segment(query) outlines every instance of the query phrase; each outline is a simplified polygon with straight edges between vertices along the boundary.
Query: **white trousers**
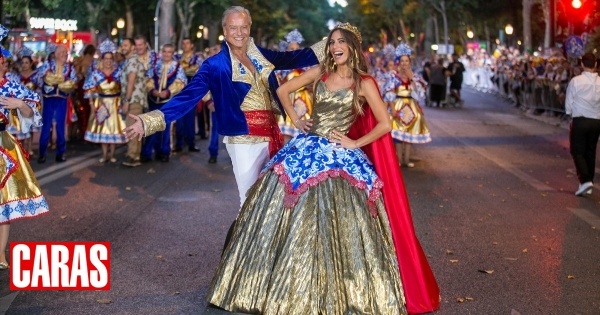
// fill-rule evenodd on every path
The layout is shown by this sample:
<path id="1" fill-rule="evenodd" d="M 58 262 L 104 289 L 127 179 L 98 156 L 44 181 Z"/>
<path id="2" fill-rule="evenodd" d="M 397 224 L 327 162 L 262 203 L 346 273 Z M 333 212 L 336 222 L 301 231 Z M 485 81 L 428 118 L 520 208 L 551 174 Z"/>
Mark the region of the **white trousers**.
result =
<path id="1" fill-rule="evenodd" d="M 233 169 L 234 174 L 238 188 L 240 199 L 240 209 L 245 200 L 247 192 L 256 181 L 260 172 L 263 167 L 269 160 L 269 143 L 265 142 L 254 144 L 231 144 L 227 143 L 227 136 L 224 140 L 229 155 L 232 161 Z"/>

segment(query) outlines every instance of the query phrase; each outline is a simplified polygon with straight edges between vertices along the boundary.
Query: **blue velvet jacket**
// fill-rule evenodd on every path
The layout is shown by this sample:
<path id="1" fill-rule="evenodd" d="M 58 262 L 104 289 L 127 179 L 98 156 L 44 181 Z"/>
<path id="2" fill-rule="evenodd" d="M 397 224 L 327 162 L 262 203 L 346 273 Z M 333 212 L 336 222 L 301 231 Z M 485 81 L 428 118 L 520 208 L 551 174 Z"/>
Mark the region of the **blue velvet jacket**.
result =
<path id="1" fill-rule="evenodd" d="M 233 74 L 230 54 L 228 45 L 223 41 L 221 51 L 203 62 L 198 72 L 182 91 L 175 96 L 159 110 L 164 114 L 167 125 L 187 113 L 210 91 L 215 105 L 215 118 L 217 122 L 218 133 L 225 136 L 248 135 L 248 126 L 241 105 L 251 87 L 248 83 L 237 81 Z M 279 85 L 274 70 L 296 69 L 314 65 L 320 62 L 318 56 L 324 56 L 324 41 L 314 45 L 313 48 L 305 48 L 300 50 L 288 52 L 281 52 L 265 49 L 254 45 L 251 38 L 248 43 L 249 47 L 248 54 L 258 71 L 271 71 L 268 77 L 269 87 L 271 94 L 279 106 L 282 113 L 285 113 L 277 97 L 276 90 Z M 254 56 L 252 52 L 261 54 L 261 56 Z"/>

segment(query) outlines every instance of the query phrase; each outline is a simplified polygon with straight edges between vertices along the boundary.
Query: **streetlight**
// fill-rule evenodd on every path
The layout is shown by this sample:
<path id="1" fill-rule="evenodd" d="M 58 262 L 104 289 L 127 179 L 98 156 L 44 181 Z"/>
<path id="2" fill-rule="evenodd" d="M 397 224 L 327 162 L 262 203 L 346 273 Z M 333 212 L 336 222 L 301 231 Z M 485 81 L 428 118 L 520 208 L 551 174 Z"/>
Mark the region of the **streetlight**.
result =
<path id="1" fill-rule="evenodd" d="M 507 35 L 507 46 L 510 46 L 510 37 L 513 33 L 514 30 L 512 25 L 511 24 L 507 24 L 504 30 Z"/>
<path id="2" fill-rule="evenodd" d="M 202 30 L 204 39 L 208 40 L 209 34 L 209 28 L 205 26 L 201 25 L 202 26 Z"/>
<path id="3" fill-rule="evenodd" d="M 119 18 L 116 23 L 116 24 L 118 31 L 118 43 L 120 46 L 121 42 L 121 37 L 122 30 L 125 26 L 125 20 L 123 18 Z"/>
<path id="4" fill-rule="evenodd" d="M 577 9 L 581 8 L 582 4 L 583 3 L 579 0 L 573 0 L 572 3 L 572 7 L 576 9 Z"/>
<path id="5" fill-rule="evenodd" d="M 466 34 L 469 39 L 473 39 L 474 35 L 473 31 L 472 30 L 468 30 Z"/>

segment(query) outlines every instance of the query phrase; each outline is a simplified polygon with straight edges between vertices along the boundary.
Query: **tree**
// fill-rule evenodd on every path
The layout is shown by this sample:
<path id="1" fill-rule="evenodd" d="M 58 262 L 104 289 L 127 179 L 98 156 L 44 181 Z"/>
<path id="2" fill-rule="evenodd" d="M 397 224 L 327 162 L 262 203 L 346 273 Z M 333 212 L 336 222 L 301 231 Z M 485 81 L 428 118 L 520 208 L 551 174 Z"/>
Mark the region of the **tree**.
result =
<path id="1" fill-rule="evenodd" d="M 199 2 L 192 0 L 179 0 L 176 5 L 177 13 L 181 27 L 180 28 L 180 35 L 178 40 L 177 47 L 181 48 L 181 44 L 184 37 L 188 37 L 192 22 L 194 18 L 195 14 L 194 8 Z"/>
<path id="2" fill-rule="evenodd" d="M 447 17 L 446 4 L 445 0 L 428 0 L 428 1 L 432 7 L 442 15 L 443 24 L 444 30 L 444 43 L 446 51 L 447 54 L 448 52 L 448 21 Z"/>
<path id="3" fill-rule="evenodd" d="M 172 43 L 172 39 L 174 32 L 174 18 L 175 0 L 162 0 L 160 1 L 159 26 L 159 39 L 158 43 L 153 43 L 156 45 L 155 49 L 159 48 L 168 43 Z"/>
<path id="4" fill-rule="evenodd" d="M 539 0 L 522 0 L 522 4 L 523 8 L 522 12 L 523 20 L 523 41 L 525 50 L 532 50 L 531 27 L 531 14 L 533 5 Z"/>

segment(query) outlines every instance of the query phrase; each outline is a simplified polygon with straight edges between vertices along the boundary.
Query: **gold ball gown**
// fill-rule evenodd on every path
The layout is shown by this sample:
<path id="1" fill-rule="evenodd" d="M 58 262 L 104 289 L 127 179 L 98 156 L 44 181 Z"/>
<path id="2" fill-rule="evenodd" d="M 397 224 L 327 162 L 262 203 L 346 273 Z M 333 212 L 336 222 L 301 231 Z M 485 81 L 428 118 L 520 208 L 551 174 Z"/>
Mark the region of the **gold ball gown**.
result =
<path id="1" fill-rule="evenodd" d="M 382 183 L 364 152 L 359 149 L 345 149 L 330 142 L 327 137 L 333 129 L 347 133 L 355 119 L 352 109 L 353 92 L 350 88 L 330 92 L 322 79 L 316 84 L 313 123 L 310 133 L 297 135 L 281 149 L 264 168 L 258 180 L 249 191 L 247 199 L 238 216 L 231 240 L 224 252 L 208 293 L 208 301 L 212 304 L 233 312 L 271 314 L 406 314 L 403 288 L 388 218 L 381 194 Z"/>

